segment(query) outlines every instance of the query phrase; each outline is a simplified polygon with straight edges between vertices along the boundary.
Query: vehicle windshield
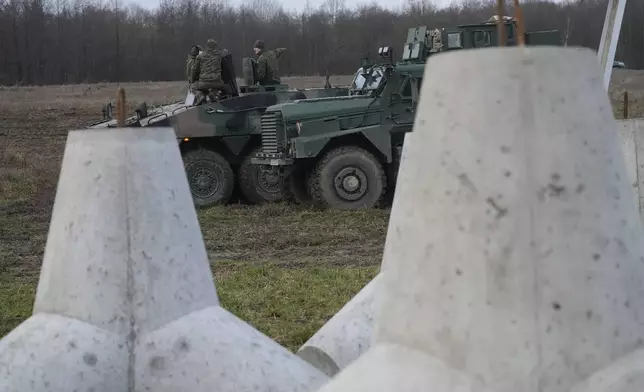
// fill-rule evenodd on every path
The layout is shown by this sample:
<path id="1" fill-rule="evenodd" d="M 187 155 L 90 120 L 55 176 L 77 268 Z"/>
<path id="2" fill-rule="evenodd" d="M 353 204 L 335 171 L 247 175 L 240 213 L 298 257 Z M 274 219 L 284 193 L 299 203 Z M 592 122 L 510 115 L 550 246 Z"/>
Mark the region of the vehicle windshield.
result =
<path id="1" fill-rule="evenodd" d="M 369 91 L 376 90 L 382 82 L 384 74 L 384 67 L 372 67 L 370 70 L 368 69 L 369 74 L 365 75 L 365 70 L 361 67 L 356 73 L 351 86 L 351 90 L 363 90 Z"/>

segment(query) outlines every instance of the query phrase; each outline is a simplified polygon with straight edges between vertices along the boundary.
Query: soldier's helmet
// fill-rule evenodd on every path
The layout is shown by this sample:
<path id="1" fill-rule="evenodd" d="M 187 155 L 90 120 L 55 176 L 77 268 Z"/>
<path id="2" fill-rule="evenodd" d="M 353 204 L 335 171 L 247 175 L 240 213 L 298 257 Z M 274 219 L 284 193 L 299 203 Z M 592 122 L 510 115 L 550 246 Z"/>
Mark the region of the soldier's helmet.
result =
<path id="1" fill-rule="evenodd" d="M 191 48 L 190 55 L 194 57 L 195 56 L 197 56 L 202 49 L 199 45 L 196 45 Z"/>
<path id="2" fill-rule="evenodd" d="M 264 50 L 265 46 L 265 45 L 264 41 L 260 40 L 256 40 L 254 44 L 254 48 L 261 49 L 259 50 Z"/>

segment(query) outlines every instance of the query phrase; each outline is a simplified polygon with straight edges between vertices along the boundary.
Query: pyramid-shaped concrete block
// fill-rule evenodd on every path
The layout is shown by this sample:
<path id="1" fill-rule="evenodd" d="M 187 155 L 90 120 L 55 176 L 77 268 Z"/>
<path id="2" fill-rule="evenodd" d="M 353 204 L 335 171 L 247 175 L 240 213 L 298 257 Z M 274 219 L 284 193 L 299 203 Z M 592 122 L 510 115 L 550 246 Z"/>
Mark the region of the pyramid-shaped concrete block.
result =
<path id="1" fill-rule="evenodd" d="M 243 391 L 313 391 L 327 380 L 326 376 L 264 335 L 220 307 L 176 139 L 172 128 L 131 129 L 71 131 L 68 137 L 34 309 L 34 316 L 19 326 L 0 342 L 0 388 L 3 392 L 32 390 L 157 391 Z"/>
<path id="2" fill-rule="evenodd" d="M 132 322 L 136 324 L 137 334 L 156 328 L 193 311 L 218 304 L 206 253 L 176 141 L 169 129 L 146 129 L 70 131 L 65 151 L 34 309 L 34 313 L 46 312 L 66 315 L 121 334 L 131 329 Z"/>
<path id="3" fill-rule="evenodd" d="M 93 390 L 97 392 L 120 391 L 128 391 L 128 360 L 129 356 L 127 336 L 117 334 L 70 317 L 47 313 L 40 313 L 32 316 L 0 340 L 0 391 L 4 392 Z"/>
<path id="4" fill-rule="evenodd" d="M 441 54 L 428 60 L 414 131 L 406 138 L 383 258 L 381 289 L 372 348 L 319 391 L 459 391 L 464 390 L 557 392 L 586 390 L 590 378 L 613 374 L 612 386 L 622 385 L 622 392 L 640 392 L 644 386 L 639 351 L 644 343 L 644 241 L 611 107 L 603 87 L 595 52 L 586 49 L 549 47 L 485 48 Z M 627 375 L 637 376 L 628 384 Z"/>
<path id="5" fill-rule="evenodd" d="M 347 366 L 369 349 L 371 342 L 375 309 L 375 298 L 382 275 L 378 274 L 330 319 L 298 350 L 297 355 L 304 359 L 326 374 L 331 377 Z"/>

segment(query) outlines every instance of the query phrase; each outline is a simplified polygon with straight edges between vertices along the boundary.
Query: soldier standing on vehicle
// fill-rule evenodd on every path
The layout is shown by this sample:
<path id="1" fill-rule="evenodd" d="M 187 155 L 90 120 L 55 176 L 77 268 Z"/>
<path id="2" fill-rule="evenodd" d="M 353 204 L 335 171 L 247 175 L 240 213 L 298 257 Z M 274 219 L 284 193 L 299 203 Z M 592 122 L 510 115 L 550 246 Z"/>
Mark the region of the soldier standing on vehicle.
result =
<path id="1" fill-rule="evenodd" d="M 193 46 L 189 54 L 186 64 L 186 72 L 187 78 L 190 84 L 195 83 L 193 82 L 197 81 L 192 79 L 192 71 L 196 58 L 198 55 L 202 50 L 202 48 L 198 45 L 194 45 L 196 46 Z"/>
<path id="2" fill-rule="evenodd" d="M 218 42 L 213 39 L 207 39 L 205 50 L 196 57 L 194 65 L 192 69 L 191 79 L 195 81 L 193 89 L 196 97 L 195 105 L 200 104 L 211 91 L 225 88 L 222 78 L 222 59 L 229 53 L 225 48 L 221 48 Z"/>
<path id="3" fill-rule="evenodd" d="M 278 60 L 286 48 L 280 48 L 270 51 L 265 51 L 265 43 L 261 40 L 257 40 L 254 45 L 255 54 L 258 56 L 257 61 L 257 70 L 258 84 L 263 85 L 280 84 L 279 69 Z"/>

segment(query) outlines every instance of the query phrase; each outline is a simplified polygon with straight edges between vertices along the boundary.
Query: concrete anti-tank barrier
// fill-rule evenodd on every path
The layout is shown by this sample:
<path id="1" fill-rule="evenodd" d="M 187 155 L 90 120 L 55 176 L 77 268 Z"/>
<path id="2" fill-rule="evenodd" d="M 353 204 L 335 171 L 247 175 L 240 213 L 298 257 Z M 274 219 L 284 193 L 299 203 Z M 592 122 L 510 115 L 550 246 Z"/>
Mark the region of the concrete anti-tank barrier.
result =
<path id="1" fill-rule="evenodd" d="M 373 327 L 374 307 L 375 294 L 379 289 L 382 274 L 378 274 L 328 321 L 298 350 L 297 355 L 313 365 L 331 377 L 343 369 L 369 349 Z"/>
<path id="2" fill-rule="evenodd" d="M 225 310 L 220 306 L 174 133 L 171 128 L 140 128 L 131 129 L 71 131 L 67 140 L 52 218 L 32 317 L 25 321 L 0 341 L 0 390 L 4 392 L 45 391 L 232 391 L 314 391 L 329 379 L 324 374 Z"/>
<path id="3" fill-rule="evenodd" d="M 366 286 L 298 350 L 298 355 L 328 375 L 333 376 L 352 362 L 369 349 L 371 345 L 371 336 L 373 327 L 374 301 L 380 274 Z M 644 178 L 644 165 L 637 162 L 644 162 L 644 119 L 617 120 L 617 128 L 620 134 L 628 178 L 633 190 L 635 206 L 644 220 L 644 211 L 641 207 L 644 203 L 641 199 L 644 195 L 644 181 L 638 186 L 638 178 Z"/>
<path id="4" fill-rule="evenodd" d="M 344 391 L 528 391 L 553 392 L 615 390 L 634 392 L 644 390 L 644 316 L 643 234 L 615 120 L 602 84 L 595 53 L 587 49 L 542 47 L 538 48 L 494 48 L 445 54 L 429 59 L 414 132 L 407 135 L 385 247 L 371 348 L 321 388 L 319 392 Z M 445 84 L 440 81 L 459 79 L 459 84 Z"/>
<path id="5" fill-rule="evenodd" d="M 367 285 L 298 350 L 298 355 L 328 375 L 332 377 L 351 363 L 370 348 L 374 318 L 374 301 L 380 274 Z M 632 187 L 636 210 L 640 211 L 640 215 L 644 220 L 644 210 L 639 206 L 644 206 L 644 182 L 637 180 L 644 177 L 644 163 L 637 162 L 644 162 L 644 119 L 617 120 L 617 129 L 620 135 L 626 166 L 627 177 Z"/>

